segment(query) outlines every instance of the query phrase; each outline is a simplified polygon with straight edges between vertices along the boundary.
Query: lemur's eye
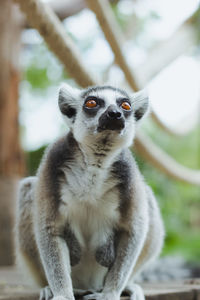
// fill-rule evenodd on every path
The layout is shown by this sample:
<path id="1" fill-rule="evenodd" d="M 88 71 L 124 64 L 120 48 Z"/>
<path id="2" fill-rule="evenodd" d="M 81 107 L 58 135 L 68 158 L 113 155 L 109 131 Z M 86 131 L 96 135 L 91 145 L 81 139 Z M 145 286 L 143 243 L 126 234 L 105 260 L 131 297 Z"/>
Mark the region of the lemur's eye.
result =
<path id="1" fill-rule="evenodd" d="M 124 103 L 123 101 L 121 105 L 122 109 L 127 110 L 131 110 L 131 105 L 126 101 L 124 101 Z"/>
<path id="2" fill-rule="evenodd" d="M 92 99 L 90 99 L 86 101 L 85 106 L 88 108 L 93 108 L 97 106 L 97 104 L 96 100 Z"/>

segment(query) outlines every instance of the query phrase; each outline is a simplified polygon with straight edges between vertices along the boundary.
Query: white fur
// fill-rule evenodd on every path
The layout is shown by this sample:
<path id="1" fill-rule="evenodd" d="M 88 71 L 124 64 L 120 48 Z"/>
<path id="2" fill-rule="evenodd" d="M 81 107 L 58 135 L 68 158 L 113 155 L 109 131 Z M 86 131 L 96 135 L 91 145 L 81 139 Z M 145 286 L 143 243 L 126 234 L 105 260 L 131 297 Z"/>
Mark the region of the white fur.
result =
<path id="1" fill-rule="evenodd" d="M 61 193 L 62 202 L 59 210 L 60 212 L 60 217 L 65 219 L 69 224 L 78 241 L 82 248 L 82 255 L 80 263 L 76 266 L 72 268 L 72 273 L 73 287 L 78 288 L 85 289 L 89 286 L 93 289 L 97 290 L 101 288 L 103 284 L 103 279 L 108 269 L 99 265 L 94 258 L 95 249 L 104 244 L 119 220 L 119 213 L 117 209 L 119 204 L 119 196 L 117 190 L 112 188 L 116 187 L 117 182 L 112 179 L 109 179 L 106 171 L 90 165 L 84 168 L 80 168 L 83 164 L 79 157 L 78 164 L 74 165 L 72 170 L 66 169 L 66 182 L 62 182 Z"/>

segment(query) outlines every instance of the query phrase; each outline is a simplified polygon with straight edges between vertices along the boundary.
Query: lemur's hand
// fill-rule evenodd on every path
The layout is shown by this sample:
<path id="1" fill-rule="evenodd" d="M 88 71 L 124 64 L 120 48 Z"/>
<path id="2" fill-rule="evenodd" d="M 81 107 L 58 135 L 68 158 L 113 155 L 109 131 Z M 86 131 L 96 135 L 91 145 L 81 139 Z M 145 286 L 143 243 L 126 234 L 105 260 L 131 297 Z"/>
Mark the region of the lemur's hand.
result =
<path id="1" fill-rule="evenodd" d="M 118 295 L 115 293 L 92 293 L 94 294 L 85 295 L 83 298 L 83 300 L 120 300 L 120 295 Z"/>

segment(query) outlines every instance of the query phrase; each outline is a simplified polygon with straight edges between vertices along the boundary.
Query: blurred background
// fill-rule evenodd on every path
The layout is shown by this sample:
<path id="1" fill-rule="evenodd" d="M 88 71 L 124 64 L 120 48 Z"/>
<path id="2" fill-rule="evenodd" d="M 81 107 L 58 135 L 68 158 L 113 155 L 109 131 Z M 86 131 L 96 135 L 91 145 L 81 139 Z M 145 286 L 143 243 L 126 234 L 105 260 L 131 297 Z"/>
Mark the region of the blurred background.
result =
<path id="1" fill-rule="evenodd" d="M 148 88 L 152 109 L 155 117 L 149 116 L 141 126 L 140 130 L 150 137 L 155 144 L 166 152 L 180 164 L 194 170 L 200 170 L 200 1 L 194 0 L 121 0 L 109 2 L 116 21 L 123 36 L 123 41 L 120 45 L 127 63 L 133 72 L 139 86 Z M 16 187 L 18 178 L 35 174 L 46 146 L 67 131 L 58 109 L 57 103 L 58 89 L 61 82 L 65 81 L 73 85 L 77 84 L 61 63 L 49 49 L 38 32 L 31 27 L 10 0 L 2 0 L 0 4 L 0 57 L 1 68 L 0 83 L 0 148 L 0 187 L 1 191 L 0 202 L 0 264 L 13 264 L 11 230 L 12 232 Z M 166 240 L 162 255 L 177 255 L 191 261 L 200 261 L 200 186 L 174 179 L 157 169 L 155 165 L 146 159 L 137 150 L 134 154 L 148 184 L 152 187 L 160 205 L 166 228 Z M 119 87 L 131 90 L 126 80 L 124 73 L 116 62 L 114 54 L 101 29 L 95 15 L 83 0 L 54 0 L 46 1 L 62 21 L 66 32 L 74 42 L 81 52 L 81 58 L 94 79 Z M 8 26 L 8 17 L 10 21 Z"/>

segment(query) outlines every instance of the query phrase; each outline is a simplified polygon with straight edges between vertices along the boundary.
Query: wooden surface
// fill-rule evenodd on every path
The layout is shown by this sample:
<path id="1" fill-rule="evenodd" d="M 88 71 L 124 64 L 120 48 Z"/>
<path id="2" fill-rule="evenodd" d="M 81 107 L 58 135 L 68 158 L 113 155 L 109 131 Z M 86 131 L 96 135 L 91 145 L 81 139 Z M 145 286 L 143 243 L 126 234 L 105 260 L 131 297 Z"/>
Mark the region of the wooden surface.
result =
<path id="1" fill-rule="evenodd" d="M 146 300 L 200 300 L 200 278 L 195 280 L 187 280 L 183 282 L 160 283 L 154 284 L 144 284 L 142 285 L 144 289 L 146 297 Z M 7 267 L 5 268 L 0 268 L 0 300 L 24 300 L 26 299 L 31 300 L 35 300 L 39 299 L 39 290 L 30 287 L 24 284 L 22 275 L 13 267 Z M 124 296 L 120 299 L 127 300 L 130 298 Z M 81 299 L 80 297 L 76 300 Z"/>

